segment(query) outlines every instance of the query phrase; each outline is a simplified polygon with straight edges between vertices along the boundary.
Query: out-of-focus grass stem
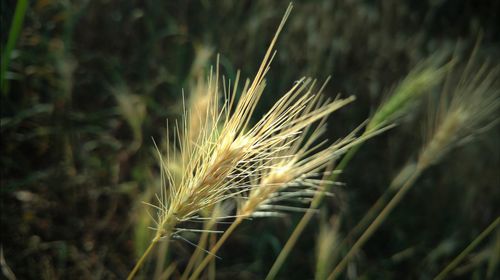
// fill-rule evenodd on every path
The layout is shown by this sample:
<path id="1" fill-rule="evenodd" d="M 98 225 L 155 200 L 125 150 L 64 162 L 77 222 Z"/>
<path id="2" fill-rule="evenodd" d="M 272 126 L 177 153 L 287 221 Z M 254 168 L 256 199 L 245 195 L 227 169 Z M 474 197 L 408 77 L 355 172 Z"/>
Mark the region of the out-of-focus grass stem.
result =
<path id="1" fill-rule="evenodd" d="M 0 74 L 1 88 L 4 95 L 7 95 L 8 89 L 8 81 L 6 75 L 10 60 L 11 55 L 21 31 L 23 24 L 28 5 L 28 0 L 18 0 L 16 6 L 14 15 L 8 36 L 6 44 L 3 50 L 1 66 L 0 70 Z"/>
<path id="2" fill-rule="evenodd" d="M 476 247 L 482 241 L 500 225 L 500 217 L 498 217 L 480 234 L 451 262 L 433 279 L 436 280 L 441 280 L 445 279 L 448 274 Z"/>
<path id="3" fill-rule="evenodd" d="M 399 203 L 404 196 L 413 185 L 423 170 L 417 169 L 414 173 L 405 183 L 388 203 L 377 217 L 364 232 L 341 261 L 335 268 L 328 278 L 329 280 L 337 278 L 338 276 L 345 268 L 350 259 L 355 255 L 364 244 L 373 234 L 384 221 L 397 204 Z"/>

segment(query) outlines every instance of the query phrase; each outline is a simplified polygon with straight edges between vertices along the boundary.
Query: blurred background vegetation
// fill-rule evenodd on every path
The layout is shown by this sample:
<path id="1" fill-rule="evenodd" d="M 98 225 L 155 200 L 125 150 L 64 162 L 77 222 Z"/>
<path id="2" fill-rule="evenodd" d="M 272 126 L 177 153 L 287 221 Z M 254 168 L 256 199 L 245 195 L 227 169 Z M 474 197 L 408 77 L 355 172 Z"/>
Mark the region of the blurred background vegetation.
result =
<path id="1" fill-rule="evenodd" d="M 243 77 L 252 77 L 289 1 L 116 1 L 29 0 L 24 22 L 5 74 L 6 88 L 1 97 L 1 244 L 6 263 L 19 279 L 121 279 L 127 275 L 148 238 L 141 200 L 159 188 L 159 173 L 151 137 L 160 142 L 166 138 L 166 120 L 180 117 L 182 90 L 188 95 L 194 81 L 204 75 L 219 52 L 222 72 L 232 79 L 241 68 Z M 265 111 L 295 80 L 304 75 L 316 77 L 321 81 L 332 75 L 325 94 L 334 97 L 339 93 L 357 96 L 356 102 L 334 114 L 329 124 L 328 137 L 334 139 L 346 134 L 369 116 L 413 66 L 438 50 L 469 52 L 482 34 L 479 54 L 497 65 L 500 61 L 500 2 L 436 0 L 419 1 L 327 0 L 321 1 L 296 1 L 294 10 L 278 42 L 278 52 L 267 79 L 268 86 L 259 110 Z M 427 279 L 436 274 L 500 213 L 500 131 L 494 128 L 473 143 L 455 150 L 439 164 L 423 174 L 415 187 L 349 266 L 345 279 Z M 327 201 L 325 211 L 335 219 L 341 217 L 340 233 L 345 234 L 384 191 L 405 163 L 416 156 L 422 143 L 425 106 L 419 106 L 400 121 L 400 125 L 365 144 L 344 171 L 341 180 L 346 185 L 335 188 L 335 197 Z M 300 215 L 289 214 L 285 219 L 266 219 L 243 224 L 219 252 L 223 260 L 217 262 L 217 279 L 259 279 L 265 276 Z M 320 220 L 319 216 L 309 226 L 279 275 L 280 279 L 313 279 Z M 453 275 L 466 279 L 477 279 L 498 274 L 500 235 L 498 231 L 474 251 Z M 1 14 L 2 63 L 17 1 L 2 1 Z M 179 265 L 184 265 L 194 248 L 183 242 L 172 241 Z"/>

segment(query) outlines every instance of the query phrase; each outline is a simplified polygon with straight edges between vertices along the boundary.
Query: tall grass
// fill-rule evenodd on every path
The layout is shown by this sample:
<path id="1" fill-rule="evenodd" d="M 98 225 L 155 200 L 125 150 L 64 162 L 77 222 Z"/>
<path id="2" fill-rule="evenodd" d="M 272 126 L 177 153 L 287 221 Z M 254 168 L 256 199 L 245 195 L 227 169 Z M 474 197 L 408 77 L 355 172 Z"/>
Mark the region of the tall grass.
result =
<path id="1" fill-rule="evenodd" d="M 428 92 L 443 79 L 450 66 L 437 66 L 434 58 L 419 66 L 404 79 L 391 96 L 374 114 L 360 138 L 356 138 L 357 130 L 326 148 L 322 148 L 324 143 L 316 144 L 325 130 L 326 117 L 334 111 L 351 102 L 352 98 L 335 100 L 331 102 L 313 94 L 315 82 L 305 78 L 301 79 L 254 125 L 250 125 L 250 119 L 265 88 L 264 78 L 273 57 L 273 48 L 291 10 L 291 4 L 283 18 L 253 81 L 247 81 L 237 101 L 234 94 L 238 91 L 239 75 L 233 85 L 222 80 L 223 100 L 219 105 L 220 82 L 218 66 L 214 75 L 210 75 L 205 89 L 200 89 L 196 102 L 183 107 L 184 119 L 174 127 L 176 140 L 172 146 L 179 146 L 179 150 L 167 153 L 166 160 L 158 149 L 162 175 L 162 188 L 156 205 L 146 203 L 157 211 L 153 229 L 157 232 L 150 244 L 129 275 L 129 279 L 133 278 L 157 243 L 164 239 L 177 238 L 183 231 L 198 231 L 194 229 L 178 227 L 183 222 L 200 219 L 198 213 L 212 209 L 217 204 L 229 199 L 237 199 L 238 208 L 235 219 L 197 266 L 192 267 L 206 243 L 213 224 L 207 223 L 198 246 L 187 267 L 182 278 L 187 279 L 190 270 L 194 269 L 189 279 L 198 279 L 221 247 L 238 226 L 248 217 L 264 217 L 280 215 L 280 211 L 302 211 L 306 212 L 268 274 L 267 279 L 274 279 L 279 269 L 328 189 L 323 186 L 323 181 L 312 178 L 325 170 L 326 166 L 351 148 L 356 147 L 364 140 L 381 132 L 380 128 L 389 124 L 404 113 L 421 94 Z M 448 110 L 443 111 L 438 118 L 442 123 L 438 124 L 417 162 L 417 167 L 348 252 L 328 278 L 333 279 L 343 270 L 350 259 L 375 231 L 427 167 L 439 159 L 441 154 L 460 137 L 463 130 L 467 132 L 482 123 L 498 106 L 498 99 L 489 93 L 495 73 L 482 77 L 487 68 L 482 67 L 476 76 L 469 78 L 470 64 L 464 71 Z M 311 198 L 310 208 L 279 205 L 281 201 L 302 197 Z M 344 157 L 330 177 L 328 182 L 335 182 L 338 175 L 355 153 L 355 149 Z M 166 246 L 161 252 L 155 275 L 160 276 Z M 178 163 L 179 170 L 170 169 L 171 162 Z M 208 213 L 209 220 L 227 218 L 228 216 L 213 217 Z M 466 96 L 463 92 L 474 93 Z"/>
<path id="2" fill-rule="evenodd" d="M 496 122 L 468 123 L 466 127 L 480 127 L 451 141 L 436 131 L 452 131 L 459 121 L 442 122 L 462 73 L 447 74 L 463 61 L 458 56 L 446 66 L 434 50 L 448 49 L 459 40 L 461 47 L 469 48 L 478 29 L 484 29 L 486 43 L 478 50 L 496 65 L 498 59 L 497 30 L 493 20 L 499 3 L 492 3 L 470 10 L 463 2 L 437 1 L 424 5 L 393 1 L 308 1 L 300 3 L 280 36 L 280 52 L 271 51 L 263 72 L 254 80 L 241 79 L 257 72 L 261 61 L 254 56 L 265 51 L 279 21 L 284 3 L 264 1 L 76 1 L 36 1 L 28 7 L 27 1 L 2 2 L 1 136 L 1 186 L 2 271 L 8 279 L 124 278 L 137 262 L 136 278 L 169 279 L 263 279 L 276 255 L 280 254 L 267 278 L 325 278 L 385 206 L 407 183 L 424 161 L 426 169 L 397 204 L 398 215 L 387 212 L 381 223 L 393 224 L 368 246 L 360 244 L 348 261 L 346 278 L 430 278 L 444 268 L 444 275 L 471 275 L 493 279 L 497 272 L 499 237 L 486 245 L 486 238 L 495 231 L 498 190 L 495 186 L 498 152 L 496 131 L 464 148 L 451 160 L 446 160 L 453 147 L 472 141 Z M 423 113 L 417 104 L 441 85 L 445 76 L 450 76 L 445 109 Z M 427 126 L 426 152 L 417 149 L 419 121 L 425 118 L 436 120 Z M 214 49 L 222 52 L 212 72 L 206 67 Z M 371 210 L 356 224 L 378 192 L 385 192 Z M 499 73 L 473 66 L 468 73 L 491 73 L 494 81 Z M 484 83 L 466 79 L 470 90 L 488 86 Z M 290 86 L 298 75 L 319 77 L 321 82 L 305 78 Z M 353 97 L 335 98 L 336 91 L 357 95 L 353 105 Z M 146 141 L 150 136 L 159 141 L 157 151 Z M 391 127 L 389 131 L 364 144 L 365 140 Z M 321 81 L 332 75 L 327 88 Z M 462 11 L 458 18 L 448 11 Z M 416 235 L 412 228 L 426 228 Z M 367 239 L 383 226 L 377 225 Z M 379 242 L 390 237 L 391 243 Z"/>

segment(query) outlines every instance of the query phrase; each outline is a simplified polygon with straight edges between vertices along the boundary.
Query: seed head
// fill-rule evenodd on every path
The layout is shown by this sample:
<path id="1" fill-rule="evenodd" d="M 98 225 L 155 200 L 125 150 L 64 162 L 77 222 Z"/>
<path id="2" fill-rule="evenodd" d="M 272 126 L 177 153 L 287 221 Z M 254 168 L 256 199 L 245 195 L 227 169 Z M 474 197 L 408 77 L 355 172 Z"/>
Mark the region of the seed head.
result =
<path id="1" fill-rule="evenodd" d="M 499 75 L 500 67 L 491 68 L 486 62 L 478 66 L 473 54 L 464 70 L 450 74 L 446 83 L 438 105 L 436 111 L 431 113 L 427 143 L 422 150 L 419 157 L 418 164 L 419 168 L 424 168 L 436 162 L 448 151 L 455 146 L 463 143 L 479 132 L 494 125 L 498 120 L 494 114 L 498 112 L 500 105 Z"/>

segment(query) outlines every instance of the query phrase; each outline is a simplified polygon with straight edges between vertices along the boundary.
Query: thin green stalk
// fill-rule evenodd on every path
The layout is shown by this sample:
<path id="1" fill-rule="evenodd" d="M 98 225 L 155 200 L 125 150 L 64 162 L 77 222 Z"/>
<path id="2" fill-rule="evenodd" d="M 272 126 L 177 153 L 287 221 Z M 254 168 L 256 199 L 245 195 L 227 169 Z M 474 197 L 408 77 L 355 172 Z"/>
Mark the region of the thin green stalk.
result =
<path id="1" fill-rule="evenodd" d="M 354 146 L 347 152 L 339 163 L 335 168 L 336 171 L 343 171 L 346 167 L 349 162 L 359 149 L 361 147 L 362 143 L 358 144 L 359 145 Z M 333 181 L 337 179 L 338 177 L 338 173 L 333 173 L 330 177 L 329 179 Z M 321 202 L 321 200 L 324 196 L 323 192 L 321 196 L 321 197 L 317 203 L 316 208 Z M 374 131 L 366 131 L 361 137 L 365 136 L 363 135 L 368 135 Z"/>
<path id="2" fill-rule="evenodd" d="M 363 217 L 348 234 L 345 240 L 346 241 L 351 239 L 355 236 L 359 234 L 362 230 L 366 228 L 366 227 L 375 216 L 383 207 L 387 202 L 391 196 L 393 190 L 389 188 L 384 191 L 384 192 L 366 213 Z M 343 240 L 342 244 L 344 244 Z"/>
<path id="3" fill-rule="evenodd" d="M 28 5 L 28 0 L 18 0 L 17 3 L 11 25 L 7 41 L 5 47 L 3 51 L 0 72 L 1 89 L 4 95 L 7 95 L 8 89 L 8 85 L 6 75 L 7 70 L 9 65 L 11 54 L 15 46 L 23 25 L 24 19 Z"/>
<path id="4" fill-rule="evenodd" d="M 159 279 L 164 270 L 165 262 L 168 250 L 169 242 L 163 242 L 165 243 L 160 244 L 157 255 L 157 259 L 156 266 L 153 279 Z"/>
<path id="5" fill-rule="evenodd" d="M 155 236 L 148 247 L 129 274 L 127 278 L 127 280 L 132 280 L 142 266 L 145 261 L 147 257 L 155 246 L 160 240 L 163 236 L 170 236 L 171 231 L 174 226 L 174 225 L 171 221 L 171 216 L 168 216 L 162 220 L 164 221 L 157 227 L 160 229 L 165 229 L 161 231 L 159 230 L 157 231 Z"/>
<path id="6" fill-rule="evenodd" d="M 281 251 L 274 263 L 265 279 L 268 280 L 275 279 L 276 276 L 290 252 L 298 240 L 301 234 L 313 216 L 315 212 L 315 208 L 310 207 L 303 216 L 297 225 L 284 246 Z"/>
<path id="7" fill-rule="evenodd" d="M 373 219 L 377 213 L 381 212 L 380 211 L 387 202 L 393 192 L 391 188 L 387 188 L 384 192 L 380 198 L 376 201 L 363 217 L 349 232 L 342 240 L 334 249 L 334 251 L 338 251 L 342 248 L 357 236 L 358 236 L 361 231 L 366 228 Z"/>
<path id="8" fill-rule="evenodd" d="M 204 269 L 210 262 L 214 257 L 217 252 L 223 244 L 243 220 L 243 218 L 242 217 L 238 217 L 229 227 L 224 233 L 214 246 L 210 249 L 210 254 L 207 254 L 203 260 L 197 268 L 193 273 L 189 279 L 189 280 L 193 280 L 198 279 L 200 275 L 203 271 Z"/>
<path id="9" fill-rule="evenodd" d="M 359 235 L 369 224 L 374 218 L 376 214 L 380 212 L 397 189 L 405 182 L 409 173 L 410 177 L 416 167 L 414 164 L 407 164 L 399 173 L 393 181 L 390 187 L 385 189 L 384 193 L 380 196 L 377 200 L 366 213 L 363 217 L 348 233 L 334 250 L 338 250 L 342 248 L 350 241 L 354 239 L 354 237 Z"/>
<path id="10" fill-rule="evenodd" d="M 139 270 L 149 254 L 155 246 L 156 244 L 159 240 L 159 238 L 154 238 L 146 250 L 136 264 L 132 270 L 129 274 L 127 278 L 127 280 L 132 280 Z"/>
<path id="11" fill-rule="evenodd" d="M 364 232 L 356 242 L 350 249 L 341 261 L 335 268 L 328 278 L 329 280 L 334 279 L 344 270 L 347 264 L 350 260 L 379 227 L 385 220 L 390 213 L 398 204 L 420 175 L 423 169 L 416 169 L 412 175 L 398 191 L 376 218 Z"/>
<path id="12" fill-rule="evenodd" d="M 314 215 L 316 207 L 319 207 L 326 192 L 317 192 L 313 198 L 310 207 L 303 216 L 288 239 L 283 248 L 280 252 L 278 256 L 265 279 L 268 280 L 274 279 L 281 268 L 286 259 L 297 242 L 299 238 L 303 231 Z M 350 149 L 345 155 L 335 169 L 336 170 L 343 170 L 348 163 L 360 147 L 362 144 L 358 144 Z M 331 181 L 335 181 L 337 178 L 339 173 L 333 172 L 329 179 Z"/>
<path id="13" fill-rule="evenodd" d="M 478 236 L 451 262 L 433 279 L 436 280 L 444 280 L 447 275 L 450 272 L 482 241 L 492 232 L 500 225 L 500 217 L 497 217 L 482 233 Z"/>

